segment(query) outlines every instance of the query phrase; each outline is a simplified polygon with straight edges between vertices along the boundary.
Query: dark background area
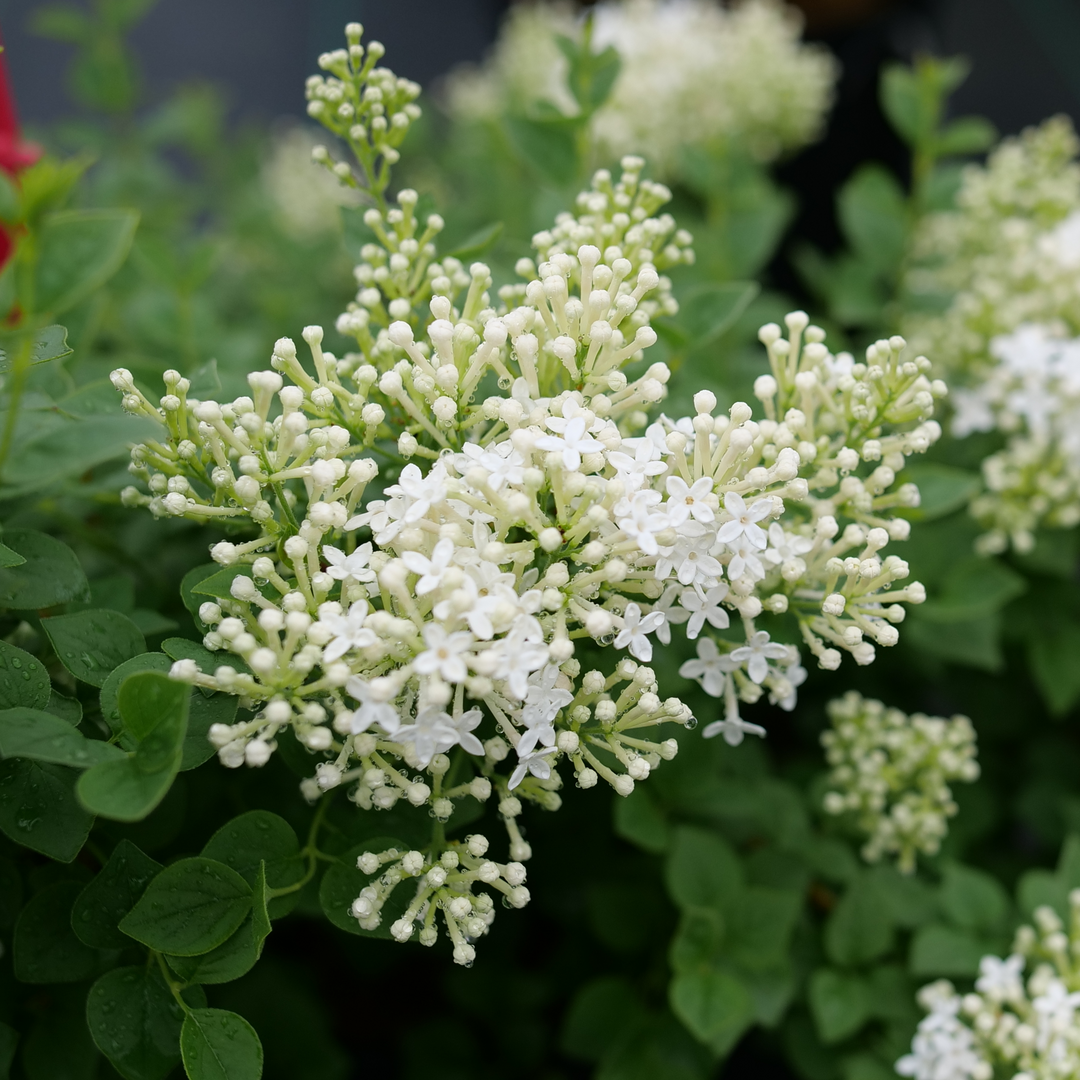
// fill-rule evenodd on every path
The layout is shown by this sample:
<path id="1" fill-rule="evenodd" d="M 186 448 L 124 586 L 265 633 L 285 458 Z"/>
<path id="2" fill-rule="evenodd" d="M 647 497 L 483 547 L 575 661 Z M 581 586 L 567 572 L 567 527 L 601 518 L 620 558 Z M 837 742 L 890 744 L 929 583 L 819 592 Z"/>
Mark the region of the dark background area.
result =
<path id="1" fill-rule="evenodd" d="M 226 87 L 236 117 L 267 120 L 303 111 L 302 84 L 320 50 L 338 46 L 342 25 L 351 18 L 363 21 L 368 35 L 386 43 L 395 71 L 426 84 L 461 61 L 479 60 L 493 37 L 508 0 L 161 0 L 134 33 L 151 99 L 163 97 L 176 82 L 202 78 Z M 1080 2 L 1071 0 L 802 0 L 810 36 L 831 45 L 844 64 L 846 77 L 841 102 L 866 95 L 883 56 L 909 57 L 915 49 L 966 54 L 974 64 L 973 75 L 955 99 L 957 110 L 986 114 L 1003 132 L 1012 133 L 1055 112 L 1080 113 Z M 69 48 L 27 34 L 27 17 L 44 0 L 0 0 L 0 21 L 21 112 L 30 126 L 59 118 L 70 109 L 62 82 Z"/>

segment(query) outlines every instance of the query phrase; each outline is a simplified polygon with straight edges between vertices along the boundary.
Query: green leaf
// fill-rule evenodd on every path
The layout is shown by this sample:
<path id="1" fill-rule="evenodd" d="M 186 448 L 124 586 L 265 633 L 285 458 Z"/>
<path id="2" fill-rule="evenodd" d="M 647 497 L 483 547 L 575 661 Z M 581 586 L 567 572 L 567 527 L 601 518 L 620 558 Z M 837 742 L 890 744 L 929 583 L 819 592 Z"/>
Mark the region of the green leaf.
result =
<path id="1" fill-rule="evenodd" d="M 4 472 L 5 487 L 0 491 L 1 498 L 12 498 L 25 493 L 40 491 L 49 485 L 84 474 L 90 469 L 109 461 L 127 456 L 132 443 L 159 437 L 163 428 L 150 418 L 119 414 L 67 421 L 19 444 L 14 450 Z"/>
<path id="2" fill-rule="evenodd" d="M 238 929 L 223 943 L 205 954 L 190 957 L 167 955 L 166 960 L 179 977 L 188 982 L 204 984 L 218 984 L 232 981 L 248 973 L 255 965 L 261 956 L 265 941 L 272 928 L 267 908 L 268 890 L 266 880 L 265 863 L 259 862 L 252 888 L 253 894 L 252 910 Z"/>
<path id="3" fill-rule="evenodd" d="M 205 601 L 198 598 L 207 596 L 222 599 L 232 600 L 231 586 L 234 580 L 240 576 L 251 578 L 252 574 L 249 565 L 217 568 L 215 572 L 190 585 L 192 600 L 196 606 L 197 613 L 198 605 Z"/>
<path id="4" fill-rule="evenodd" d="M 834 1043 L 846 1038 L 858 1031 L 869 1018 L 872 1000 L 869 985 L 862 977 L 825 968 L 815 971 L 808 985 L 808 1000 L 818 1033 L 824 1043 Z"/>
<path id="5" fill-rule="evenodd" d="M 741 894 L 732 906 L 729 932 L 731 958 L 747 970 L 759 970 L 780 965 L 786 957 L 792 932 L 802 906 L 802 895 L 796 891 L 752 884 Z"/>
<path id="6" fill-rule="evenodd" d="M 560 1048 L 570 1056 L 592 1062 L 599 1061 L 619 1036 L 620 1031 L 633 1026 L 644 1010 L 633 989 L 625 979 L 612 976 L 605 976 L 591 980 L 577 991 L 566 1012 L 560 1037 Z"/>
<path id="7" fill-rule="evenodd" d="M 969 932 L 940 924 L 930 924 L 919 929 L 912 939 L 909 960 L 909 968 L 913 975 L 972 976 L 977 974 L 980 958 L 992 949 Z"/>
<path id="8" fill-rule="evenodd" d="M 21 877 L 18 869 L 12 860 L 5 858 L 0 858 L 0 929 L 6 930 L 12 927 L 22 906 L 23 898 L 23 886 Z"/>
<path id="9" fill-rule="evenodd" d="M 180 771 L 187 771 L 196 768 L 214 756 L 216 751 L 207 736 L 212 724 L 230 724 L 234 722 L 239 702 L 236 696 L 222 692 L 214 693 L 208 697 L 200 690 L 192 689 L 189 700 L 189 711 L 187 729 L 182 748 Z"/>
<path id="10" fill-rule="evenodd" d="M 89 584 L 74 552 L 66 545 L 41 532 L 25 529 L 8 529 L 3 532 L 5 544 L 26 561 L 15 568 L 0 568 L 0 607 L 15 610 L 40 610 L 75 601 L 83 601 L 89 598 Z"/>
<path id="11" fill-rule="evenodd" d="M 144 652 L 125 661 L 113 669 L 102 684 L 99 697 L 101 713 L 113 734 L 120 734 L 124 731 L 119 709 L 119 692 L 121 684 L 131 674 L 146 671 L 168 672 L 172 665 L 172 660 L 162 652 Z M 120 743 L 128 749 L 133 749 L 138 740 L 128 732 Z"/>
<path id="12" fill-rule="evenodd" d="M 320 883 L 319 898 L 324 914 L 338 928 L 355 935 L 391 939 L 390 926 L 405 911 L 409 901 L 409 892 L 402 888 L 395 889 L 383 907 L 380 925 L 373 931 L 363 930 L 351 912 L 351 906 L 362 890 L 378 875 L 366 875 L 356 865 L 357 858 L 366 851 L 381 852 L 396 848 L 404 854 L 410 846 L 390 837 L 374 837 L 346 851 L 326 871 Z"/>
<path id="13" fill-rule="evenodd" d="M 721 912 L 715 907 L 695 907 L 684 909 L 677 931 L 671 942 L 669 950 L 669 964 L 676 974 L 712 969 L 720 961 L 722 948 L 725 942 L 725 921 Z"/>
<path id="14" fill-rule="evenodd" d="M 675 831 L 670 853 L 665 866 L 665 879 L 669 893 L 679 907 L 723 907 L 734 899 L 743 887 L 743 870 L 737 856 L 728 844 L 718 834 L 694 826 L 681 826 Z"/>
<path id="15" fill-rule="evenodd" d="M 138 222 L 138 214 L 131 209 L 79 209 L 54 212 L 46 217 L 39 234 L 33 298 L 35 311 L 57 314 L 79 303 L 106 282 L 119 268 L 127 257 Z"/>
<path id="16" fill-rule="evenodd" d="M 754 1011 L 751 996 L 742 982 L 727 972 L 715 970 L 676 975 L 669 986 L 669 1001 L 673 1011 L 696 1038 L 707 1045 L 718 1055 L 727 1054 L 752 1022 Z"/>
<path id="17" fill-rule="evenodd" d="M 1080 622 L 1052 617 L 1048 619 L 1041 619 L 1028 641 L 1027 654 L 1031 673 L 1052 715 L 1062 716 L 1069 712 L 1080 696 Z"/>
<path id="18" fill-rule="evenodd" d="M 569 63 L 567 83 L 571 93 L 584 116 L 589 116 L 601 106 L 609 95 L 621 68 L 621 59 L 615 48 L 610 45 L 596 54 L 591 49 L 592 23 L 587 21 L 583 38 L 580 42 L 561 34 L 555 34 L 555 43 Z"/>
<path id="19" fill-rule="evenodd" d="M 0 568 L 9 568 L 19 566 L 25 563 L 26 560 L 12 549 L 1 543 L 0 544 Z"/>
<path id="20" fill-rule="evenodd" d="M 189 1080 L 261 1080 L 263 1065 L 263 1051 L 257 1033 L 239 1014 L 219 1009 L 193 1009 L 185 1016 L 180 1039 L 183 1062 Z"/>
<path id="21" fill-rule="evenodd" d="M 457 247 L 442 258 L 451 257 L 456 258 L 465 263 L 475 260 L 495 245 L 505 230 L 502 221 L 493 223 L 478 230 L 472 234 Z"/>
<path id="22" fill-rule="evenodd" d="M 80 851 L 89 833 L 93 819 L 79 804 L 74 793 L 76 771 L 58 766 L 20 759 L 0 763 L 0 829 L 15 842 L 63 863 L 71 862 Z"/>
<path id="23" fill-rule="evenodd" d="M 124 759 L 95 766 L 80 778 L 77 789 L 80 802 L 94 813 L 120 821 L 137 821 L 147 816 L 161 801 L 171 786 L 180 767 L 188 719 L 190 688 L 156 672 L 140 672 L 128 676 L 121 686 L 118 697 L 120 715 L 126 730 L 139 741 L 136 751 Z"/>
<path id="24" fill-rule="evenodd" d="M 240 926 L 252 907 L 252 889 L 245 880 L 227 865 L 204 857 L 181 859 L 165 869 L 153 879 L 135 906 L 120 922 L 120 929 L 129 936 L 158 951 L 183 956 L 195 956 L 208 952 L 228 939 Z"/>
<path id="25" fill-rule="evenodd" d="M 943 910 L 950 920 L 960 927 L 978 930 L 992 930 L 1002 923 L 1008 911 L 1008 897 L 1002 885 L 991 875 L 983 871 L 956 863 L 949 863 L 944 870 L 941 891 L 941 902 Z"/>
<path id="26" fill-rule="evenodd" d="M 904 516 L 916 521 L 927 521 L 943 517 L 966 505 L 981 490 L 982 482 L 978 473 L 934 462 L 919 462 L 905 468 L 898 478 L 898 482 L 914 482 L 919 489 L 920 503 L 918 507 L 904 512 Z"/>
<path id="27" fill-rule="evenodd" d="M 187 572 L 181 580 L 180 588 L 181 598 L 185 607 L 191 615 L 199 631 L 204 633 L 209 629 L 198 617 L 199 606 L 205 601 L 203 595 L 195 595 L 193 591 L 197 585 L 218 573 L 222 568 L 217 564 L 211 563 L 197 566 Z"/>
<path id="28" fill-rule="evenodd" d="M 841 898 L 826 924 L 824 935 L 825 950 L 830 960 L 839 965 L 855 965 L 872 961 L 892 947 L 894 928 L 891 908 L 887 896 L 875 876 L 863 871 L 853 882 Z"/>
<path id="29" fill-rule="evenodd" d="M 54 983 L 77 982 L 92 976 L 98 961 L 97 953 L 78 939 L 71 926 L 72 905 L 81 891 L 81 884 L 73 881 L 61 881 L 46 887 L 32 897 L 21 912 L 15 927 L 13 945 L 15 977 L 24 983 Z"/>
<path id="30" fill-rule="evenodd" d="M 220 861 L 235 870 L 255 889 L 260 872 L 264 872 L 269 889 L 278 889 L 292 885 L 303 877 L 305 868 L 300 857 L 299 842 L 291 826 L 281 817 L 268 811 L 254 810 L 238 816 L 220 828 L 202 849 L 203 856 Z M 299 896 L 298 892 L 269 900 L 269 912 L 276 919 L 291 910 Z"/>
<path id="31" fill-rule="evenodd" d="M 115 968 L 99 978 L 89 990 L 86 1014 L 88 1028 L 96 1045 L 125 1080 L 163 1080 L 180 1061 L 179 1043 L 183 1014 L 155 964 Z"/>
<path id="32" fill-rule="evenodd" d="M 887 279 L 891 279 L 901 262 L 906 245 L 908 214 L 904 193 L 895 177 L 885 168 L 876 164 L 867 164 L 860 167 L 844 185 L 839 193 L 837 207 L 839 220 L 845 236 L 852 248 L 862 260 Z"/>
<path id="33" fill-rule="evenodd" d="M 509 116 L 505 121 L 510 142 L 519 156 L 543 177 L 559 184 L 567 184 L 572 182 L 577 172 L 577 154 L 575 134 L 579 124 L 574 120 L 560 119 L 545 121 Z"/>
<path id="34" fill-rule="evenodd" d="M 993 672 L 999 671 L 1004 662 L 1000 646 L 1001 616 L 997 611 L 981 618 L 954 622 L 932 621 L 922 616 L 921 610 L 917 609 L 913 616 L 905 621 L 905 637 L 908 642 L 938 661 L 954 662 Z"/>
<path id="35" fill-rule="evenodd" d="M 880 93 L 882 107 L 892 126 L 910 145 L 928 134 L 916 73 L 899 63 L 886 66 L 881 76 Z"/>
<path id="36" fill-rule="evenodd" d="M 936 143 L 936 153 L 941 156 L 978 154 L 990 148 L 997 141 L 997 131 L 994 125 L 984 117 L 975 116 L 957 118 L 939 132 Z"/>
<path id="37" fill-rule="evenodd" d="M 77 699 L 71 698 L 59 693 L 55 689 L 50 692 L 49 699 L 45 707 L 46 711 L 64 720 L 72 726 L 77 726 L 82 720 L 82 705 Z"/>
<path id="38" fill-rule="evenodd" d="M 0 641 L 0 710 L 23 706 L 33 709 L 44 709 L 49 701 L 51 688 L 48 674 L 42 664 L 31 654 L 4 641 Z"/>
<path id="39" fill-rule="evenodd" d="M 0 756 L 7 758 L 21 758 L 84 769 L 102 762 L 123 758 L 123 752 L 116 747 L 100 740 L 89 739 L 66 721 L 47 712 L 26 708 L 14 708 L 0 711 Z"/>
<path id="40" fill-rule="evenodd" d="M 616 834 L 624 839 L 653 854 L 661 854 L 666 850 L 669 840 L 669 829 L 664 814 L 657 805 L 654 797 L 644 785 L 638 785 L 629 797 L 619 799 L 614 802 L 614 826 Z"/>
<path id="41" fill-rule="evenodd" d="M 679 344 L 688 349 L 697 349 L 712 343 L 734 324 L 760 292 L 760 287 L 754 282 L 704 283 L 688 291 L 680 300 L 678 316 L 664 325 L 676 332 Z"/>
<path id="42" fill-rule="evenodd" d="M 160 864 L 145 854 L 129 840 L 123 838 L 116 846 L 102 870 L 83 890 L 74 904 L 71 921 L 76 934 L 88 946 L 103 949 L 119 949 L 130 945 L 130 939 L 118 929 L 118 924 L 140 898 L 150 880 L 162 869 Z"/>
<path id="43" fill-rule="evenodd" d="M 63 326 L 54 324 L 34 330 L 28 359 L 30 367 L 49 362 L 71 355 L 73 351 L 67 342 L 67 329 Z M 21 349 L 25 347 L 26 331 L 18 332 L 0 333 L 0 374 L 9 372 L 13 367 Z"/>
<path id="44" fill-rule="evenodd" d="M 128 659 L 146 651 L 144 636 L 126 615 L 105 609 L 91 609 L 64 615 L 59 615 L 42 621 L 42 625 L 61 663 L 75 678 L 101 688 L 111 671 Z"/>
<path id="45" fill-rule="evenodd" d="M 1027 582 L 1024 577 L 997 560 L 974 555 L 953 565 L 947 577 L 943 589 L 920 607 L 919 616 L 930 621 L 952 623 L 969 621 L 997 610 L 1027 590 Z"/>

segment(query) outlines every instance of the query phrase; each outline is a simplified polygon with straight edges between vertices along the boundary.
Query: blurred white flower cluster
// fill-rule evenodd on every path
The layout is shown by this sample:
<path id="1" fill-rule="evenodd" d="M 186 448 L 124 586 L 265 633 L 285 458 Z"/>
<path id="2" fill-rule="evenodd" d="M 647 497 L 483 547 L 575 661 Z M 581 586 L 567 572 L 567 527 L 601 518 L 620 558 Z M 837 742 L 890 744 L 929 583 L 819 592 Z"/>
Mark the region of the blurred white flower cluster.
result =
<path id="1" fill-rule="evenodd" d="M 681 148 L 734 141 L 758 160 L 767 161 L 816 139 L 831 103 L 838 68 L 828 51 L 800 42 L 801 18 L 796 10 L 773 0 L 747 0 L 729 8 L 708 0 L 607 0 L 593 7 L 593 47 L 615 47 L 623 64 L 610 97 L 594 117 L 593 137 L 605 155 L 615 159 L 626 153 L 646 153 L 658 176 L 676 172 Z M 482 67 L 461 69 L 448 80 L 448 108 L 459 118 L 488 118 L 508 110 L 529 114 L 539 102 L 550 102 L 567 116 L 578 110 L 567 87 L 568 62 L 556 44 L 556 35 L 576 36 L 580 32 L 574 7 L 563 3 L 523 4 L 513 7 L 490 57 Z"/>
<path id="2" fill-rule="evenodd" d="M 973 993 L 959 995 L 949 981 L 941 980 L 920 990 L 919 1001 L 929 1014 L 920 1022 L 910 1053 L 896 1062 L 897 1073 L 915 1080 L 989 1080 L 996 1075 L 1019 1080 L 1071 1080 L 1080 1074 L 1080 889 L 1069 894 L 1069 924 L 1067 928 L 1052 907 L 1039 907 L 1034 914 L 1035 927 L 1021 926 L 1016 936 L 1012 954 L 1005 959 L 985 955 Z"/>
<path id="3" fill-rule="evenodd" d="M 362 198 L 360 192 L 342 184 L 339 179 L 312 161 L 312 154 L 319 144 L 312 131 L 295 124 L 277 130 L 268 148 L 261 172 L 262 185 L 284 230 L 296 239 L 302 240 L 337 232 L 341 225 L 340 208 L 360 206 Z"/>
<path id="4" fill-rule="evenodd" d="M 393 911 L 392 935 L 432 943 L 439 909 L 460 963 L 468 963 L 494 909 L 472 889 L 486 883 L 518 907 L 527 900 L 522 864 L 530 853 L 517 824 L 524 800 L 555 810 L 564 760 L 583 789 L 604 781 L 624 796 L 678 750 L 657 728 L 694 721 L 679 698 L 663 697 L 649 660 L 678 624 L 699 641 L 700 667 L 687 672 L 725 702 L 723 717 L 705 730 L 734 742 L 763 728 L 742 722 L 738 704 L 769 695 L 790 709 L 802 672 L 796 647 L 774 643 L 756 619 L 788 613 L 822 668 L 837 668 L 845 651 L 862 665 L 897 640 L 905 607 L 926 597 L 901 558 L 880 552 L 911 529 L 893 510 L 918 504 L 918 490 L 895 482 L 908 454 L 925 451 L 941 432 L 930 416 L 945 384 L 930 380 L 926 358 L 903 359 L 903 339 L 876 342 L 861 361 L 831 354 L 802 311 L 761 330 L 772 371 L 754 384 L 766 417 L 740 402 L 719 416 L 711 391 L 696 394 L 694 417 L 649 420 L 670 376 L 665 363 L 640 363 L 657 336 L 651 318 L 678 310 L 662 269 L 691 260 L 690 237 L 659 211 L 670 192 L 640 177 L 643 160 L 627 157 L 618 181 L 604 170 L 517 267 L 523 281 L 493 292 L 489 267 L 436 256 L 440 217 L 416 220 L 417 192 L 402 190 L 394 207 L 365 214 L 373 238 L 355 271 L 359 290 L 336 326 L 357 348 L 339 357 L 323 349 L 323 328 L 306 327 L 307 364 L 287 337 L 276 342 L 270 369 L 249 374 L 251 393 L 223 403 L 193 400 L 187 379 L 167 371 L 165 396 L 152 403 L 124 369 L 112 374 L 127 409 L 160 422 L 162 437 L 134 447 L 131 469 L 148 489 L 125 488 L 124 501 L 162 516 L 213 522 L 246 535 L 211 548 L 220 570 L 193 586 L 205 650 L 176 662 L 173 677 L 240 696 L 247 716 L 209 732 L 225 766 L 263 766 L 287 729 L 321 760 L 303 789 L 311 799 L 342 785 L 363 810 L 410 804 L 432 815 L 437 833 L 426 852 L 366 852 L 359 867 L 372 878 L 352 909 L 363 928 L 374 929 Z M 441 830 L 461 800 L 494 798 L 508 834 L 510 864 L 486 861 L 487 837 L 447 841 Z M 408 878 L 416 888 L 407 905 L 395 889 Z"/>
<path id="5" fill-rule="evenodd" d="M 984 167 L 968 166 L 954 211 L 929 216 L 918 235 L 908 286 L 915 300 L 905 330 L 919 346 L 946 358 L 957 384 L 954 432 L 962 437 L 976 431 L 998 430 L 1006 437 L 1005 447 L 985 460 L 983 468 L 987 491 L 973 503 L 973 511 L 988 531 L 980 541 L 981 550 L 1030 549 L 1038 525 L 1069 527 L 1080 521 L 1080 470 L 1074 433 L 1080 423 L 1080 382 L 1072 339 L 1080 333 L 1080 167 L 1075 159 L 1080 146 L 1068 120 L 1058 117 L 1001 144 Z"/>
<path id="6" fill-rule="evenodd" d="M 867 840 L 861 852 L 867 861 L 876 862 L 884 855 L 896 855 L 899 869 L 907 874 L 914 871 L 917 853 L 935 854 L 946 834 L 948 818 L 958 812 L 948 782 L 958 780 L 970 782 L 978 778 L 975 731 L 969 719 L 961 715 L 947 719 L 907 714 L 852 691 L 828 705 L 832 727 L 820 736 L 831 770 L 823 805 L 828 814 L 850 814 Z"/>

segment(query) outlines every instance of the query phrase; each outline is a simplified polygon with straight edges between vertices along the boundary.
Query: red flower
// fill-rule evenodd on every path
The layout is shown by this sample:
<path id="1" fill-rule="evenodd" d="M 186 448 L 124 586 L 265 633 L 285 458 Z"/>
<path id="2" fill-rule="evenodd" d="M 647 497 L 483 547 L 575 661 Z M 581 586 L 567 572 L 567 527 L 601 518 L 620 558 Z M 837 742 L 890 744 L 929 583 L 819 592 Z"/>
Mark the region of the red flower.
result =
<path id="1" fill-rule="evenodd" d="M 0 51 L 0 169 L 15 178 L 18 172 L 37 161 L 43 151 L 35 144 L 22 142 L 20 130 L 4 54 Z M 0 268 L 6 265 L 13 252 L 15 240 L 12 230 L 0 226 Z"/>
<path id="2" fill-rule="evenodd" d="M 13 176 L 26 167 L 34 163 L 42 154 L 41 148 L 34 144 L 22 142 L 20 130 L 4 54 L 0 51 L 0 169 Z"/>

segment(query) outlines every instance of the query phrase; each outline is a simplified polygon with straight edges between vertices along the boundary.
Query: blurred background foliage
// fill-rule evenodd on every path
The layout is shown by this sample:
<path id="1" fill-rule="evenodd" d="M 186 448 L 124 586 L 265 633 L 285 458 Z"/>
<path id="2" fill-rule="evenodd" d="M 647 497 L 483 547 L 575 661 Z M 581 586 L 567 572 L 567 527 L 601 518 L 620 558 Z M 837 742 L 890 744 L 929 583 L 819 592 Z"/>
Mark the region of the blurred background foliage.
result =
<path id="1" fill-rule="evenodd" d="M 976 559 L 967 507 L 987 445 L 946 440 L 915 470 L 925 498 L 905 555 L 932 598 L 871 668 L 845 672 L 845 684 L 908 711 L 970 714 L 978 731 L 983 780 L 955 791 L 960 808 L 942 852 L 911 878 L 859 862 L 857 840 L 821 813 L 823 706 L 840 689 L 827 673 L 813 672 L 790 719 L 751 707 L 747 719 L 768 722 L 769 739 L 736 748 L 683 735 L 684 752 L 627 800 L 570 788 L 558 816 L 530 816 L 532 905 L 497 922 L 472 970 L 451 967 L 446 954 L 344 935 L 327 924 L 312 892 L 274 933 L 262 963 L 242 980 L 211 989 L 211 1004 L 241 1012 L 262 1034 L 269 1080 L 445 1076 L 695 1080 L 709 1076 L 884 1080 L 911 1040 L 917 987 L 936 975 L 970 979 L 982 954 L 1006 948 L 1013 925 L 1048 890 L 1080 884 L 1080 853 L 1066 838 L 1080 831 L 1080 744 L 1074 727 L 1080 695 L 1080 607 L 1075 530 L 1042 534 L 1030 555 Z M 78 208 L 130 208 L 140 217 L 128 256 L 107 283 L 63 314 L 72 356 L 31 370 L 0 492 L 5 528 L 43 528 L 76 549 L 98 601 L 132 616 L 154 648 L 175 629 L 195 633 L 176 586 L 216 537 L 209 531 L 120 509 L 127 430 L 105 377 L 119 363 L 150 383 L 171 366 L 192 377 L 193 390 L 238 392 L 247 371 L 264 366 L 275 338 L 334 318 L 354 292 L 351 268 L 366 237 L 359 209 L 315 179 L 298 114 L 303 74 L 297 41 L 313 45 L 327 22 L 335 37 L 354 5 L 295 12 L 273 4 L 228 34 L 225 15 L 192 5 L 188 16 L 222 51 L 216 74 L 236 68 L 231 94 L 206 82 L 166 84 L 174 0 L 96 0 L 88 7 L 9 3 L 0 8 L 20 103 L 37 139 L 69 167 L 56 200 Z M 698 263 L 673 275 L 682 310 L 662 327 L 659 349 L 675 370 L 669 412 L 683 411 L 693 390 L 709 385 L 725 404 L 746 396 L 763 363 L 755 329 L 799 304 L 852 349 L 894 330 L 905 301 L 900 282 L 914 221 L 953 198 L 960 163 L 990 146 L 994 128 L 969 113 L 989 113 L 1006 132 L 1076 102 L 1075 69 L 1059 63 L 1072 8 L 1056 3 L 848 4 L 804 3 L 811 33 L 829 42 L 845 64 L 837 106 L 824 141 L 769 169 L 734 145 L 685 155 L 669 209 L 695 235 Z M 442 249 L 491 262 L 497 282 L 511 278 L 514 258 L 582 186 L 595 162 L 576 130 L 500 121 L 452 124 L 429 97 L 398 174 L 448 219 Z M 252 808 L 274 809 L 302 831 L 309 816 L 281 754 L 265 770 L 228 773 L 211 764 L 180 781 L 145 823 L 102 827 L 102 850 L 126 836 L 161 862 L 198 851 L 225 818 Z M 86 984 L 26 987 L 15 981 L 8 948 L 0 965 L 0 1010 L 25 1036 L 12 1075 L 44 1080 L 114 1075 L 80 1028 Z M 431 79 L 452 56 L 475 59 L 495 28 L 497 5 L 408 22 L 387 3 L 359 12 L 402 74 Z M 4 842 L 0 926 L 9 934 L 20 900 L 60 880 L 89 881 L 92 862 L 54 863 Z M 676 675 L 691 650 L 683 641 L 660 653 L 655 668 L 706 719 L 716 705 Z M 330 818 L 341 850 L 388 828 L 339 806 Z M 925 59 L 901 65 L 921 45 L 951 51 L 960 37 L 976 64 Z M 1029 93 L 1015 101 L 998 47 L 1007 34 L 1010 64 L 1027 65 Z M 30 71 L 31 34 L 58 45 L 42 72 Z M 306 32 L 266 43 L 290 11 Z M 323 208 L 306 217 L 289 212 L 298 190 Z M 29 632 L 8 616 L 4 635 Z"/>

